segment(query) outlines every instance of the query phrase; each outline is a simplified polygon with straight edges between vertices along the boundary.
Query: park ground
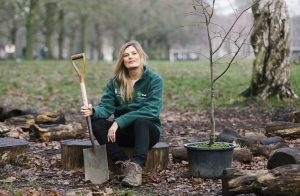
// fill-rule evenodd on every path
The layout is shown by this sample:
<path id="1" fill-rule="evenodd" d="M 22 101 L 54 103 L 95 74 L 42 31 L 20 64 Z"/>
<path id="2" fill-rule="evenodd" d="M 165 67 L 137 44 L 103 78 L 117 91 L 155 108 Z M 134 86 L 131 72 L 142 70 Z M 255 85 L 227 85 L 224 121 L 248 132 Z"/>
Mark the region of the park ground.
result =
<path id="1" fill-rule="evenodd" d="M 130 189 L 121 187 L 116 176 L 112 173 L 109 181 L 101 185 L 94 185 L 89 182 L 84 181 L 84 171 L 63 171 L 61 164 L 60 144 L 58 140 L 49 142 L 30 142 L 30 147 L 27 153 L 16 162 L 0 165 L 0 195 L 132 195 L 221 195 L 222 189 L 221 180 L 208 180 L 190 177 L 188 169 L 188 162 L 183 161 L 178 163 L 173 162 L 170 152 L 170 161 L 166 170 L 144 174 L 142 186 Z M 33 108 L 39 111 L 62 111 L 65 115 L 67 122 L 80 122 L 85 126 L 84 120 L 78 113 L 78 108 L 80 104 L 80 91 L 78 81 L 68 62 L 59 63 L 55 62 L 46 62 L 5 63 L 0 64 L 1 76 L 0 80 L 1 102 L 5 106 L 24 109 Z M 184 143 L 207 139 L 209 130 L 209 116 L 208 69 L 205 64 L 192 62 L 172 64 L 165 62 L 152 62 L 155 70 L 161 74 L 165 81 L 165 108 L 161 115 L 164 128 L 161 140 L 169 144 L 171 149 L 176 146 L 182 146 Z M 248 86 L 251 76 L 251 63 L 247 62 L 237 65 L 220 83 L 219 87 L 216 113 L 217 133 L 221 132 L 225 127 L 229 127 L 241 133 L 248 132 L 264 133 L 266 124 L 272 120 L 272 116 L 276 110 L 284 108 L 297 108 L 299 101 L 287 101 L 283 102 L 273 99 L 265 101 L 244 99 L 238 96 L 240 92 Z M 98 65 L 94 62 L 87 71 L 87 88 L 91 103 L 96 103 L 112 68 L 109 64 Z M 261 169 L 266 169 L 266 159 L 262 157 L 255 157 L 250 164 L 243 164 L 234 161 L 232 166 L 237 168 L 254 170 Z M 296 73 L 300 66 L 294 65 L 291 72 L 292 84 L 295 89 L 296 93 L 300 94 L 299 80 Z M 291 146 L 300 146 L 300 141 L 299 140 L 285 140 Z"/>

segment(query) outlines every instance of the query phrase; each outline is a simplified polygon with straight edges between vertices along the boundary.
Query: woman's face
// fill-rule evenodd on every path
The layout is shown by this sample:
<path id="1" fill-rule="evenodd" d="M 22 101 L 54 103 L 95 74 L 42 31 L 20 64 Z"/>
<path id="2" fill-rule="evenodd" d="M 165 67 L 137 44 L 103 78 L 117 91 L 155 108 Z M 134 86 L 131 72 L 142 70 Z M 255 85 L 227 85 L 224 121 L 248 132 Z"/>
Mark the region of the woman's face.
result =
<path id="1" fill-rule="evenodd" d="M 141 57 L 137 51 L 135 47 L 131 46 L 127 47 L 124 51 L 123 56 L 123 60 L 124 64 L 127 69 L 135 69 L 139 67 L 140 65 L 141 67 Z"/>

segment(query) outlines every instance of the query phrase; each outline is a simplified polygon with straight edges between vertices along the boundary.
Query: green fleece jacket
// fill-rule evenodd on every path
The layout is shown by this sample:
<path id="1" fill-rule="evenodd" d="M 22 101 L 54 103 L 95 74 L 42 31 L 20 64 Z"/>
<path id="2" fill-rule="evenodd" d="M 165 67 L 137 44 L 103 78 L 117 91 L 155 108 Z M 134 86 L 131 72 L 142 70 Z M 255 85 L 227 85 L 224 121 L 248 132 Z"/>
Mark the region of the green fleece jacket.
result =
<path id="1" fill-rule="evenodd" d="M 160 118 L 160 113 L 162 109 L 163 105 L 163 83 L 162 79 L 159 75 L 148 68 L 148 66 L 144 65 L 144 72 L 141 78 L 135 83 L 134 88 L 134 97 L 132 102 L 127 102 L 122 99 L 120 92 L 120 88 L 118 83 L 115 79 L 111 79 L 108 83 L 99 104 L 93 108 L 94 110 L 93 118 L 107 118 L 113 114 L 118 125 L 121 129 L 126 127 L 138 118 L 143 118 L 151 120 L 158 129 L 162 132 L 162 128 Z"/>

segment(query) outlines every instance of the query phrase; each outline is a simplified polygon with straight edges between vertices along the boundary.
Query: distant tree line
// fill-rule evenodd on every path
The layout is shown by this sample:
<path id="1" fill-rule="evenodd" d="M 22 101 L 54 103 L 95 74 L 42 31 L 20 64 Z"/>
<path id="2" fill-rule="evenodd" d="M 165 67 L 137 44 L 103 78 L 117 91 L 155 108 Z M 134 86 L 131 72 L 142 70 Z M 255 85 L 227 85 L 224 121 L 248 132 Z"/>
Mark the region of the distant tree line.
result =
<path id="1" fill-rule="evenodd" d="M 190 1 L 174 0 L 153 0 L 149 1 L 139 0 L 93 0 L 85 1 L 63 0 L 0 0 L 0 44 L 10 43 L 17 46 L 18 53 L 22 55 L 26 59 L 33 59 L 37 50 L 41 51 L 44 58 L 51 59 L 55 58 L 62 59 L 69 56 L 74 53 L 84 51 L 90 55 L 90 58 L 99 59 L 104 58 L 102 53 L 105 40 L 109 40 L 115 57 L 117 53 L 116 49 L 124 42 L 131 39 L 139 40 L 151 58 L 156 59 L 167 59 L 170 46 L 174 43 L 178 43 L 184 45 L 195 42 L 195 39 L 202 39 L 197 36 L 199 29 L 185 28 L 188 19 L 185 15 L 191 7 Z"/>

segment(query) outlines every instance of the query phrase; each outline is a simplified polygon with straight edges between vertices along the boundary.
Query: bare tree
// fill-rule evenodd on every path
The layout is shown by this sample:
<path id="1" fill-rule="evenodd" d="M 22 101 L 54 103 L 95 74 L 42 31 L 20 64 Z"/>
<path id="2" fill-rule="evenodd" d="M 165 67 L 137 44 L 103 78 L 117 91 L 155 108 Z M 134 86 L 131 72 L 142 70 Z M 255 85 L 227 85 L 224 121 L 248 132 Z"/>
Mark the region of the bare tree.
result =
<path id="1" fill-rule="evenodd" d="M 214 111 L 215 113 L 215 84 L 217 80 L 223 76 L 234 62 L 235 59 L 240 51 L 242 47 L 246 42 L 248 36 L 252 28 L 249 29 L 245 28 L 239 31 L 236 31 L 235 28 L 239 20 L 244 13 L 252 7 L 252 5 L 247 7 L 239 13 L 235 12 L 235 19 L 228 29 L 226 29 L 222 26 L 214 22 L 215 12 L 215 0 L 210 1 L 202 0 L 193 0 L 193 6 L 194 10 L 192 14 L 200 17 L 201 20 L 198 24 L 202 26 L 206 29 L 207 37 L 209 48 L 208 56 L 207 57 L 209 61 L 210 71 L 210 89 L 211 93 L 210 116 L 211 122 L 210 145 L 215 142 L 215 129 L 216 125 Z M 230 42 L 234 44 L 235 48 L 236 49 L 232 49 L 232 54 L 226 54 L 220 57 L 218 53 L 222 47 L 226 42 Z M 215 75 L 215 71 L 214 68 L 216 64 L 226 64 L 226 67 L 219 75 Z"/>
<path id="2" fill-rule="evenodd" d="M 296 98 L 298 97 L 291 88 L 289 81 L 290 67 L 289 53 L 291 41 L 290 38 L 290 28 L 288 12 L 286 4 L 284 0 L 272 0 L 268 1 L 258 1 L 260 2 L 251 8 L 254 16 L 254 28 L 251 37 L 251 43 L 256 57 L 253 66 L 252 80 L 249 88 L 241 94 L 247 97 L 256 96 L 265 99 L 272 96 L 276 96 L 282 99 L 287 98 Z"/>

